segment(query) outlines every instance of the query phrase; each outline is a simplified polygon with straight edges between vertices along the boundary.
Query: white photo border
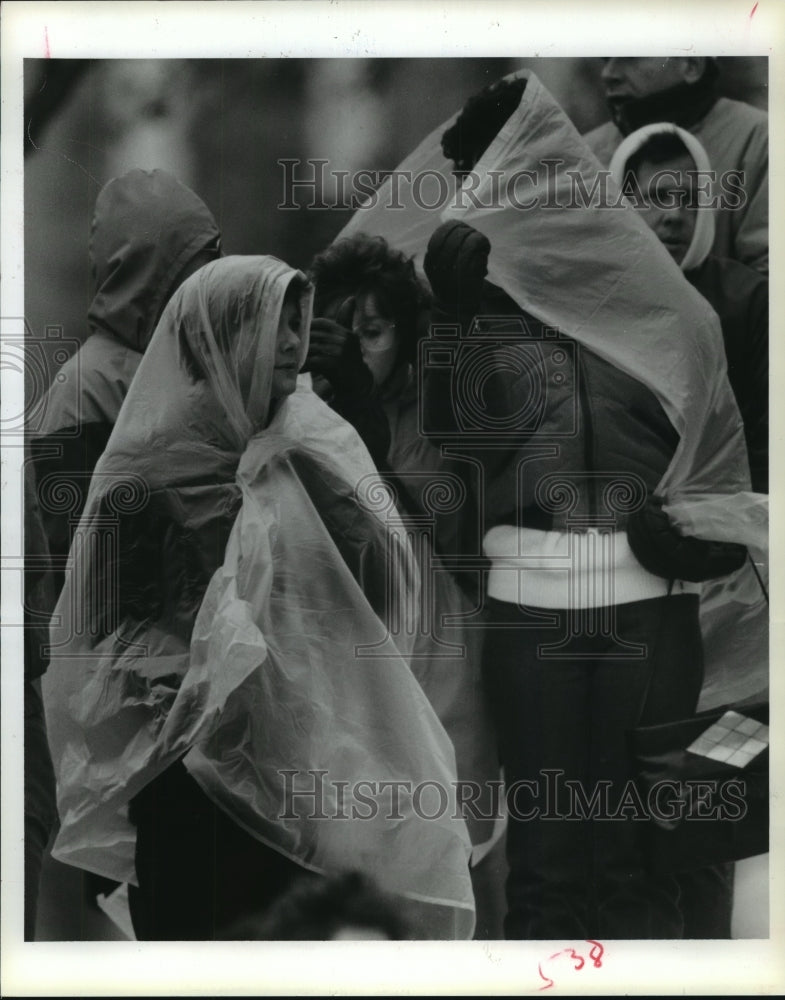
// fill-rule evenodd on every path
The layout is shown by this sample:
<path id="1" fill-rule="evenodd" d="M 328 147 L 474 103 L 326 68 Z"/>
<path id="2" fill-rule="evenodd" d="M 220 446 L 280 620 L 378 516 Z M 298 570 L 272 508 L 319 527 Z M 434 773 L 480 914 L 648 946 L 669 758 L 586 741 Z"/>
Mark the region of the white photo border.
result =
<path id="1" fill-rule="evenodd" d="M 773 273 L 779 273 L 783 234 L 782 198 L 776 182 L 782 175 L 783 54 L 785 50 L 785 8 L 774 0 L 683 0 L 679 7 L 657 3 L 508 0 L 472 3 L 425 0 L 272 0 L 225 3 L 5 2 L 2 9 L 2 205 L 0 317 L 24 317 L 22 60 L 41 57 L 128 58 L 454 56 L 580 56 L 656 54 L 764 55 L 769 57 L 772 186 L 771 253 Z M 3 635 L 2 708 L 2 996 L 414 994 L 537 994 L 543 985 L 536 968 L 553 947 L 539 942 L 393 943 L 323 943 L 209 942 L 189 945 L 157 943 L 24 943 L 22 929 L 23 872 L 22 743 L 22 630 L 6 629 Z M 570 977 L 551 991 L 575 994 L 764 994 L 785 991 L 785 900 L 782 850 L 772 849 L 770 940 L 609 942 L 602 967 Z M 773 497 L 772 510 L 772 650 L 785 639 L 778 567 L 782 564 L 781 471 L 776 448 L 783 434 L 783 393 L 771 393 Z M 2 553 L 21 553 L 21 449 L 2 449 Z M 781 738 L 774 724 L 771 788 L 775 807 L 783 781 Z M 21 574 L 3 574 L 2 611 L 20 607 Z M 20 375 L 3 370 L 3 409 L 10 413 L 24 388 Z M 781 283 L 772 282 L 772 328 L 780 326 L 784 315 Z M 776 380 L 785 369 L 783 340 L 772 337 L 771 361 Z M 772 812 L 772 848 L 785 845 L 782 807 Z M 772 657 L 772 704 L 783 704 L 783 680 Z"/>

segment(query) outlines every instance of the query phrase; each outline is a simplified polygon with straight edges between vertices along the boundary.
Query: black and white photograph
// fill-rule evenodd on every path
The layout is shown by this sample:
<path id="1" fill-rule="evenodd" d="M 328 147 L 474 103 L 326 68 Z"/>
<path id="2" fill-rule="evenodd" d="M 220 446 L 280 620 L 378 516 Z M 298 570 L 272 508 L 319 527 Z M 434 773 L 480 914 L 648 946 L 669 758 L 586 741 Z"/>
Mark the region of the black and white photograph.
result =
<path id="1" fill-rule="evenodd" d="M 2 942 L 2 995 L 529 994 L 768 994 L 784 988 L 781 833 L 777 723 L 777 579 L 768 492 L 778 495 L 778 350 L 768 331 L 784 314 L 769 276 L 770 228 L 777 265 L 777 147 L 785 18 L 773 0 L 652 4 L 265 0 L 259 3 L 4 3 L 2 13 Z"/>

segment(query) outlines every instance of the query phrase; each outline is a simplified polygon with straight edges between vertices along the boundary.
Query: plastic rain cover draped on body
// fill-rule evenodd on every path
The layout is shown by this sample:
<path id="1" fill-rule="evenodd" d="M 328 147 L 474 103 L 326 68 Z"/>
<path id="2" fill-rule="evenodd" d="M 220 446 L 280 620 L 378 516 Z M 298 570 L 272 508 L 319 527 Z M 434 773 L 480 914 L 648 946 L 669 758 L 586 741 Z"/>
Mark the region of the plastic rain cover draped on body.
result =
<path id="1" fill-rule="evenodd" d="M 749 474 L 741 418 L 729 385 L 719 321 L 708 303 L 689 285 L 664 247 L 623 197 L 557 103 L 532 73 L 520 71 L 527 82 L 519 104 L 472 171 L 478 183 L 456 195 L 452 166 L 442 153 L 440 139 L 457 115 L 434 130 L 351 219 L 339 237 L 362 232 L 385 237 L 392 246 L 415 257 L 420 270 L 429 238 L 442 221 L 458 218 L 486 234 L 491 244 L 488 278 L 539 320 L 560 330 L 649 387 L 659 399 L 680 437 L 680 444 L 658 488 L 677 526 L 696 536 L 751 544 L 753 558 L 762 563 L 767 545 L 767 497 L 749 493 Z M 718 615 L 746 632 L 748 657 L 726 654 L 720 644 L 707 661 L 707 689 L 713 692 L 706 706 L 765 686 L 767 673 L 767 608 L 750 566 L 727 579 L 707 586 L 702 612 L 705 631 L 715 630 Z M 716 683 L 719 676 L 734 684 Z"/>
<path id="2" fill-rule="evenodd" d="M 758 585 L 753 582 L 748 573 L 743 587 L 738 579 L 730 590 L 724 581 L 707 584 L 703 592 L 702 613 L 705 657 L 710 669 L 701 694 L 700 709 L 709 709 L 725 703 L 760 695 L 768 682 L 768 610 Z M 685 533 L 698 534 L 702 530 L 708 538 L 726 538 L 746 544 L 762 576 L 768 576 L 768 504 L 761 495 L 739 494 L 733 500 L 741 517 L 731 524 L 728 519 L 728 498 L 712 497 L 671 508 Z M 627 136 L 613 155 L 609 167 L 613 180 L 621 187 L 629 160 L 653 135 L 676 134 L 685 145 L 698 171 L 709 173 L 712 165 L 704 148 L 694 135 L 675 125 L 661 122 L 647 125 Z M 695 229 L 688 251 L 680 265 L 682 272 L 701 265 L 709 254 L 715 238 L 714 211 L 707 193 L 699 192 Z"/>
<path id="3" fill-rule="evenodd" d="M 311 869 L 322 872 L 353 868 L 370 873 L 386 889 L 408 897 L 433 936 L 471 936 L 475 914 L 467 864 L 470 846 L 464 820 L 455 820 L 455 761 L 451 744 L 406 662 L 416 631 L 407 611 L 417 606 L 417 576 L 402 530 L 381 485 L 371 486 L 375 468 L 355 431 L 315 396 L 306 377 L 268 420 L 276 333 L 285 290 L 296 273 L 272 257 L 225 258 L 200 270 L 178 290 L 162 317 L 99 465 L 71 554 L 71 569 L 51 627 L 52 657 L 44 687 L 47 721 L 57 776 L 61 827 L 53 853 L 58 859 L 124 881 L 134 882 L 135 827 L 127 819 L 127 802 L 149 781 L 180 757 L 204 791 L 247 831 Z M 101 518 L 163 493 L 175 524 L 191 539 L 236 496 L 238 511 L 192 627 L 167 627 L 166 616 L 111 619 L 112 574 L 118 561 Z M 406 781 L 394 809 L 383 796 L 357 784 Z M 311 293 L 303 295 L 303 330 L 310 322 Z M 354 490 L 361 480 L 370 500 L 361 505 Z M 411 790 L 431 782 L 414 803 Z M 439 804 L 433 787 L 450 800 Z M 364 819 L 335 819 L 354 812 Z"/>

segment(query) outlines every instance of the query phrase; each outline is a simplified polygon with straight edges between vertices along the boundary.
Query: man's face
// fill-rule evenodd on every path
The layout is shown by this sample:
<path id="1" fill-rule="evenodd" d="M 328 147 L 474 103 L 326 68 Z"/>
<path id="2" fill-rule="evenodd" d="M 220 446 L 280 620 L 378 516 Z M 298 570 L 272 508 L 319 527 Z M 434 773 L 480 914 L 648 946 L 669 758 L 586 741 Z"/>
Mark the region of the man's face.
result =
<path id="1" fill-rule="evenodd" d="M 676 156 L 664 162 L 655 164 L 645 161 L 638 167 L 637 176 L 638 186 L 642 195 L 642 203 L 636 206 L 639 213 L 648 226 L 658 237 L 679 266 L 684 260 L 694 235 L 697 220 L 696 197 L 694 181 L 696 167 L 691 157 L 686 153 L 681 156 Z"/>
<path id="2" fill-rule="evenodd" d="M 601 76 L 606 92 L 606 98 L 610 104 L 621 104 L 632 99 L 643 98 L 684 82 L 692 82 L 695 68 L 685 58 L 653 57 L 614 57 L 602 59 L 603 66 Z"/>

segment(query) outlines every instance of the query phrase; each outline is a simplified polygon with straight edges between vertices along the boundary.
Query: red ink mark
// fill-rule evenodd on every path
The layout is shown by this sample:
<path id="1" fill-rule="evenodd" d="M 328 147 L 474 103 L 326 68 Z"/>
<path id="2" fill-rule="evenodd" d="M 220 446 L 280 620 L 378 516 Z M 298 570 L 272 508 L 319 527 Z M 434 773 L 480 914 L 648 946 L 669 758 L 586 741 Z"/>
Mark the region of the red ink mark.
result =
<path id="1" fill-rule="evenodd" d="M 45 58 L 49 59 L 51 57 L 49 41 L 48 36 L 48 31 L 46 27 L 44 29 L 45 53 Z"/>
<path id="2" fill-rule="evenodd" d="M 586 964 L 586 959 L 573 948 L 564 948 L 550 955 L 546 961 L 553 961 L 564 954 L 574 961 L 573 971 L 581 971 Z M 587 938 L 586 943 L 592 946 L 588 956 L 595 968 L 602 968 L 602 960 L 605 948 L 600 942 Z M 538 972 L 545 985 L 538 987 L 540 992 L 555 986 L 555 981 L 545 974 L 542 969 L 542 963 L 538 963 Z"/>
<path id="3" fill-rule="evenodd" d="M 562 955 L 567 955 L 579 963 L 575 966 L 576 970 L 581 969 L 585 963 L 583 957 L 577 954 L 574 949 L 569 948 L 567 949 L 563 949 L 549 956 L 549 961 L 557 958 Z"/>
<path id="4" fill-rule="evenodd" d="M 604 947 L 600 942 L 589 939 L 587 939 L 587 943 L 594 945 L 590 951 L 589 956 L 592 960 L 595 968 L 600 968 L 602 965 L 601 958 L 604 953 Z"/>
<path id="5" fill-rule="evenodd" d="M 540 976 L 546 983 L 546 985 L 539 987 L 539 992 L 550 988 L 554 986 L 554 980 L 551 979 L 543 974 L 540 963 L 538 963 L 538 969 Z"/>
<path id="6" fill-rule="evenodd" d="M 756 11 L 758 6 L 758 2 L 756 2 L 753 7 L 749 15 L 750 21 L 754 15 Z"/>

